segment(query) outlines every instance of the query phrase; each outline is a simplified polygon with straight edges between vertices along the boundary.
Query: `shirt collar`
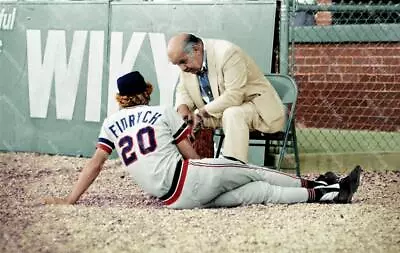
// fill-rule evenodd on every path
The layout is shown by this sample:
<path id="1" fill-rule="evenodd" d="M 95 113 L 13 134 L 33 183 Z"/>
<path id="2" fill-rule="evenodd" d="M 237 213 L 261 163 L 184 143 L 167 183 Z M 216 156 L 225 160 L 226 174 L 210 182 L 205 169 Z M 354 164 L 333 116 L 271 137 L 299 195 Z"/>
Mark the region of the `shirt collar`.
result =
<path id="1" fill-rule="evenodd" d="M 207 72 L 208 68 L 207 67 L 207 56 L 205 47 L 203 45 L 203 61 L 201 71 L 202 73 Z"/>

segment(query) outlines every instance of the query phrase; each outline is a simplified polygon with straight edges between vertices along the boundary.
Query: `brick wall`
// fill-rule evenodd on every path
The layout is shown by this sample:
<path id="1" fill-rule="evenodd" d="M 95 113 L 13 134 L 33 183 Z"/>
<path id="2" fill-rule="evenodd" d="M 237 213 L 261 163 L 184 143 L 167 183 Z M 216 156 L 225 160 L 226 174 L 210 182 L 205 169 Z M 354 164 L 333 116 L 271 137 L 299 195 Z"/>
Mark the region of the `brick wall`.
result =
<path id="1" fill-rule="evenodd" d="M 296 44 L 295 49 L 295 66 L 294 70 L 295 78 L 299 87 L 299 97 L 297 111 L 297 123 L 309 127 L 344 129 L 362 129 L 388 131 L 400 131 L 400 43 L 389 43 L 382 44 L 374 43 L 354 44 Z"/>

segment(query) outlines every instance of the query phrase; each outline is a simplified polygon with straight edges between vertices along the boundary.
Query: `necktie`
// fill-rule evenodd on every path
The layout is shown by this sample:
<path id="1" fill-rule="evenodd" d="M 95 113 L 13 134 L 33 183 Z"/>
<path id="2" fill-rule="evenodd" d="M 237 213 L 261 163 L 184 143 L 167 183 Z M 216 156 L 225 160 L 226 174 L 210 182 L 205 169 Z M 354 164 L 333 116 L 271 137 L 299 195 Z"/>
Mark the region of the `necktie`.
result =
<path id="1" fill-rule="evenodd" d="M 203 99 L 206 104 L 211 102 L 212 100 L 213 102 L 213 97 L 210 86 L 209 81 L 207 74 L 207 72 L 202 72 L 204 73 L 199 74 L 199 78 L 200 88 L 201 94 Z"/>

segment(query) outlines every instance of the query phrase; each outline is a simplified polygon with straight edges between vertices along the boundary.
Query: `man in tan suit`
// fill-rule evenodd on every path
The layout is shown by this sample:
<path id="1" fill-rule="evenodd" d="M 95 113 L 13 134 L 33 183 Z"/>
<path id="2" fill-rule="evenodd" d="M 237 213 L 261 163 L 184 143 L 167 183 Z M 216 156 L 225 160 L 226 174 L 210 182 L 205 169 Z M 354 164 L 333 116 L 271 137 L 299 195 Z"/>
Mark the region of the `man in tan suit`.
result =
<path id="1" fill-rule="evenodd" d="M 270 133 L 282 130 L 285 122 L 284 107 L 277 93 L 256 64 L 240 47 L 228 41 L 222 40 L 207 39 L 203 40 L 191 34 L 180 34 L 171 38 L 168 44 L 168 58 L 174 65 L 178 65 L 182 70 L 176 92 L 176 103 L 177 111 L 184 117 L 191 119 L 195 122 L 202 121 L 205 127 L 217 128 L 222 127 L 226 137 L 224 143 L 224 156 L 238 159 L 244 162 L 248 162 L 249 131 L 255 130 Z"/>

